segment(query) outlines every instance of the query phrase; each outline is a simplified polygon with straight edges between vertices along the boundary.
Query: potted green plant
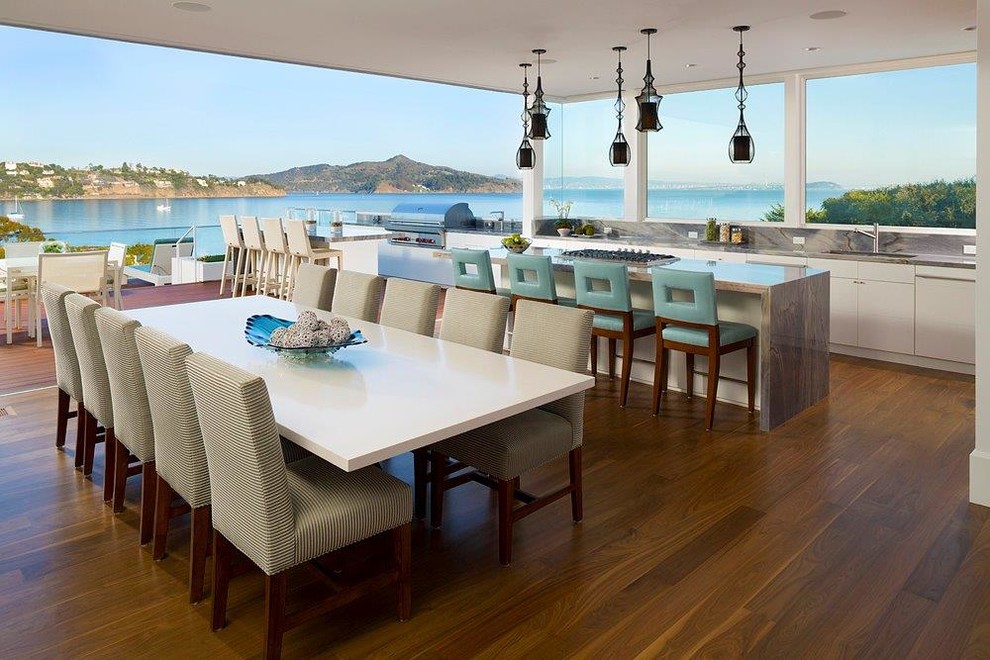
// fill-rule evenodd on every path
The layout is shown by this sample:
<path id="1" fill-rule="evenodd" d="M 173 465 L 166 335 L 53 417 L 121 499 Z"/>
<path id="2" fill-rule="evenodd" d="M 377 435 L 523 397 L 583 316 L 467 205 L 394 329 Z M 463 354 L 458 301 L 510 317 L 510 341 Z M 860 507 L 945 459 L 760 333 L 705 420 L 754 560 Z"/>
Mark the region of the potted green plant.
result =
<path id="1" fill-rule="evenodd" d="M 565 218 L 561 218 L 556 221 L 555 226 L 557 231 L 560 236 L 567 236 L 571 234 L 573 227 L 572 223 Z"/>
<path id="2" fill-rule="evenodd" d="M 42 248 L 42 252 L 48 254 L 60 254 L 66 252 L 66 243 L 59 241 L 49 241 L 44 244 Z"/>

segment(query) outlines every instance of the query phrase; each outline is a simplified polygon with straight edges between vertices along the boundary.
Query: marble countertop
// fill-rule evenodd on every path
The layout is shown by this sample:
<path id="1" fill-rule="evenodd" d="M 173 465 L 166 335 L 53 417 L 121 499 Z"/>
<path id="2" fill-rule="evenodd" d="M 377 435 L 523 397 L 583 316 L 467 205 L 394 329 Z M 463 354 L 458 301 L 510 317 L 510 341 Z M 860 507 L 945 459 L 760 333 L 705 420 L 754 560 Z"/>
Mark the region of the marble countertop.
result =
<path id="1" fill-rule="evenodd" d="M 967 268 L 976 268 L 975 255 L 949 255 L 923 254 L 906 256 L 895 253 L 883 253 L 875 254 L 853 253 L 817 252 L 810 250 L 790 250 L 779 248 L 758 248 L 747 245 L 713 243 L 694 240 L 680 241 L 661 241 L 645 237 L 601 237 L 540 235 L 534 238 L 570 241 L 593 241 L 606 249 L 610 246 L 638 246 L 655 248 L 660 250 L 664 247 L 732 252 L 747 254 L 759 254 L 859 261 Z"/>
<path id="2" fill-rule="evenodd" d="M 674 263 L 655 266 L 629 266 L 629 276 L 631 280 L 644 281 L 652 281 L 651 270 L 658 267 L 698 272 L 712 272 L 715 277 L 717 290 L 736 291 L 748 293 L 762 293 L 771 287 L 825 273 L 828 271 L 802 266 L 789 266 L 756 264 L 690 259 L 680 259 Z M 539 254 L 551 256 L 555 269 L 565 271 L 572 270 L 574 259 L 561 256 L 562 250 L 554 248 L 532 248 L 527 254 Z M 492 263 L 505 264 L 508 251 L 498 248 L 491 248 Z"/>

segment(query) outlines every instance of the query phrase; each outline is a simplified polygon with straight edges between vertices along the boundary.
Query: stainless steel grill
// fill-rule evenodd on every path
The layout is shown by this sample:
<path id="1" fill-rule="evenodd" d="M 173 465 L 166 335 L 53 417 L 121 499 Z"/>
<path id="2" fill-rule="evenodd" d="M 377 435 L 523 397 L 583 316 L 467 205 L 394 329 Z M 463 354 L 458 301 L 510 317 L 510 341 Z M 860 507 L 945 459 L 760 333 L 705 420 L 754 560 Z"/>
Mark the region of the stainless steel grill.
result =
<path id="1" fill-rule="evenodd" d="M 384 222 L 384 227 L 395 234 L 389 242 L 394 245 L 405 245 L 416 247 L 443 248 L 446 244 L 445 231 L 475 227 L 475 218 L 467 203 L 445 204 L 426 204 L 404 203 L 394 207 L 389 218 Z"/>

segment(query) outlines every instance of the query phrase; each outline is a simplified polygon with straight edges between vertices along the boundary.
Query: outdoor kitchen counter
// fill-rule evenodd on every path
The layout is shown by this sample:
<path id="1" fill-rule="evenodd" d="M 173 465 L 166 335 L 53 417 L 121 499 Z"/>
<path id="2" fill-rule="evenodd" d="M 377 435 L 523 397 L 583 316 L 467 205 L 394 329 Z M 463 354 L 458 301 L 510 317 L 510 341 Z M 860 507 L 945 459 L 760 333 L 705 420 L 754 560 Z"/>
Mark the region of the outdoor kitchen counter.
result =
<path id="1" fill-rule="evenodd" d="M 333 243 L 363 241 L 375 241 L 388 239 L 393 233 L 379 227 L 345 224 L 341 235 L 334 235 L 328 226 L 319 226 L 316 230 L 313 236 L 321 241 L 328 243 Z"/>
<path id="2" fill-rule="evenodd" d="M 759 330 L 759 360 L 756 391 L 761 430 L 771 430 L 826 397 L 829 391 L 829 276 L 827 271 L 804 267 L 765 265 L 684 259 L 662 267 L 683 270 L 712 272 L 715 276 L 720 319 L 750 324 Z M 747 401 L 745 351 L 722 357 L 718 399 L 744 406 Z M 560 257 L 561 250 L 532 248 L 526 253 L 550 255 L 554 263 L 558 295 L 574 297 L 573 260 Z M 637 340 L 632 369 L 632 379 L 652 385 L 656 345 L 651 338 Z M 635 308 L 653 309 L 650 267 L 630 266 L 632 301 Z M 672 352 L 669 388 L 684 391 L 686 382 L 684 354 Z M 704 392 L 707 365 L 700 357 L 694 375 L 696 392 Z M 505 266 L 507 252 L 503 249 L 491 249 L 493 265 Z M 605 372 L 607 367 L 606 351 L 601 351 L 599 370 Z M 506 268 L 498 268 L 502 273 L 502 285 L 508 287 Z M 433 251 L 437 258 L 450 258 L 446 251 Z"/>
<path id="3" fill-rule="evenodd" d="M 350 225 L 345 224 L 341 235 L 333 235 L 329 227 L 320 225 L 312 236 L 312 242 L 315 247 L 332 248 L 343 252 L 343 267 L 348 270 L 378 275 L 378 255 L 379 245 L 391 236 L 391 232 L 378 227 Z"/>

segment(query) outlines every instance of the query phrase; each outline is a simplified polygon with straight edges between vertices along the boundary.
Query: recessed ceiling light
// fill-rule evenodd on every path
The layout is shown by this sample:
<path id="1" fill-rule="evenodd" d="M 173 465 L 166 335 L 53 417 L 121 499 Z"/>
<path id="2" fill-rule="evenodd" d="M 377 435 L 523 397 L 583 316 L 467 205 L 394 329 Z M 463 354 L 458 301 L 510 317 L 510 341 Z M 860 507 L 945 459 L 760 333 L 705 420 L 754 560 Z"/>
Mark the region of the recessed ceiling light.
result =
<path id="1" fill-rule="evenodd" d="M 183 1 L 172 2 L 172 7 L 178 10 L 201 13 L 210 11 L 212 9 L 209 5 L 197 2 Z"/>
<path id="2" fill-rule="evenodd" d="M 698 66 L 696 63 L 687 63 L 686 65 L 685 63 L 685 68 L 694 68 Z"/>
<path id="3" fill-rule="evenodd" d="M 976 25 L 973 25 L 962 28 L 963 31 L 972 32 L 972 31 L 976 31 L 978 26 Z"/>
<path id="4" fill-rule="evenodd" d="M 817 52 L 821 50 L 821 48 L 816 46 L 811 46 L 813 47 L 807 47 L 804 49 L 808 52 Z"/>
<path id="5" fill-rule="evenodd" d="M 810 18 L 814 20 L 829 20 L 838 19 L 846 16 L 847 12 L 840 10 L 828 10 L 811 14 Z"/>

